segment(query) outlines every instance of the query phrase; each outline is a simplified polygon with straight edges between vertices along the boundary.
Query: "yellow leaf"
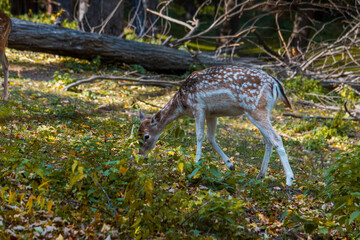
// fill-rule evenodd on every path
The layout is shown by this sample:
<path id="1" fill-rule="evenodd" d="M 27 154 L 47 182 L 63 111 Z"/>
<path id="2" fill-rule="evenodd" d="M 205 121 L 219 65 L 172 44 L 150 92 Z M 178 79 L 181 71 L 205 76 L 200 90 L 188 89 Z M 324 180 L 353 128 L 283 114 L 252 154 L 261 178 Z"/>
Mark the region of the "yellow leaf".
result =
<path id="1" fill-rule="evenodd" d="M 105 223 L 104 223 L 102 227 L 101 232 L 103 233 L 107 232 L 111 230 L 111 226 Z"/>
<path id="2" fill-rule="evenodd" d="M 22 193 L 20 196 L 20 201 L 18 202 L 22 203 L 22 201 L 25 195 L 25 193 Z"/>
<path id="3" fill-rule="evenodd" d="M 40 209 L 41 211 L 44 207 L 45 203 L 45 199 L 46 198 L 42 197 L 40 203 Z"/>
<path id="4" fill-rule="evenodd" d="M 63 236 L 60 234 L 59 235 L 56 239 L 57 240 L 64 240 Z"/>
<path id="5" fill-rule="evenodd" d="M 300 195 L 297 195 L 296 198 L 299 199 L 303 198 L 304 197 L 301 193 Z"/>
<path id="6" fill-rule="evenodd" d="M 74 162 L 72 166 L 72 172 L 74 173 L 76 166 L 77 168 L 78 162 L 79 161 L 74 161 Z"/>
<path id="7" fill-rule="evenodd" d="M 84 173 L 83 175 L 83 169 L 85 169 L 81 166 L 79 166 L 78 168 L 78 172 L 83 178 Z"/>
<path id="8" fill-rule="evenodd" d="M 12 203 L 15 198 L 16 194 L 16 192 L 12 192 L 10 189 L 9 194 L 8 204 L 11 205 Z"/>
<path id="9" fill-rule="evenodd" d="M 178 168 L 181 173 L 183 172 L 183 169 L 184 165 L 181 161 L 178 165 Z"/>
<path id="10" fill-rule="evenodd" d="M 150 203 L 151 202 L 153 201 L 152 194 L 153 188 L 154 190 L 152 182 L 148 179 L 146 179 L 145 184 L 145 191 L 146 201 L 147 199 Z"/>
<path id="11" fill-rule="evenodd" d="M 4 195 L 5 191 L 9 188 L 7 187 L 3 187 L 1 190 L 1 197 L 4 201 Z"/>
<path id="12" fill-rule="evenodd" d="M 350 198 L 348 198 L 347 203 L 348 207 L 349 206 L 353 205 L 353 200 Z"/>
<path id="13" fill-rule="evenodd" d="M 154 187 L 153 189 L 153 184 L 152 183 L 148 178 L 145 183 L 145 186 L 146 192 L 150 192 L 149 193 L 153 191 Z"/>
<path id="14" fill-rule="evenodd" d="M 27 208 L 28 206 L 29 212 L 31 212 L 33 205 L 33 200 L 37 198 L 36 197 L 32 195 L 33 196 L 30 196 L 26 205 Z"/>
<path id="15" fill-rule="evenodd" d="M 38 186 L 38 189 L 42 189 L 41 188 L 48 185 L 49 181 L 47 181 Z"/>
<path id="16" fill-rule="evenodd" d="M 56 141 L 56 138 L 53 136 L 48 136 L 48 140 L 52 141 Z"/>
<path id="17" fill-rule="evenodd" d="M 47 202 L 47 211 L 50 212 L 52 208 L 53 204 L 53 201 L 51 200 Z"/>
<path id="18" fill-rule="evenodd" d="M 119 171 L 120 176 L 121 175 L 125 173 L 125 171 L 126 173 L 128 169 L 123 167 L 124 166 L 120 166 Z"/>

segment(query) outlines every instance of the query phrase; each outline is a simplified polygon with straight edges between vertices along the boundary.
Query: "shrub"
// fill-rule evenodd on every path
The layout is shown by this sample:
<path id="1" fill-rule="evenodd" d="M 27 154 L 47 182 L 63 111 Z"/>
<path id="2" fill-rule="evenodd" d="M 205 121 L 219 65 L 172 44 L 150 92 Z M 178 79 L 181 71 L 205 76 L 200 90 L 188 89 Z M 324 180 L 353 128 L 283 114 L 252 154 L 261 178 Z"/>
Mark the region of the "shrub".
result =
<path id="1" fill-rule="evenodd" d="M 324 193 L 326 201 L 335 204 L 331 211 L 332 216 L 338 219 L 340 226 L 337 227 L 337 231 L 342 232 L 343 230 L 341 225 L 345 226 L 347 235 L 354 238 L 360 237 L 360 163 L 360 147 L 358 146 L 346 152 L 337 153 L 337 162 L 329 168 L 326 173 L 325 178 L 327 185 L 326 189 Z"/>

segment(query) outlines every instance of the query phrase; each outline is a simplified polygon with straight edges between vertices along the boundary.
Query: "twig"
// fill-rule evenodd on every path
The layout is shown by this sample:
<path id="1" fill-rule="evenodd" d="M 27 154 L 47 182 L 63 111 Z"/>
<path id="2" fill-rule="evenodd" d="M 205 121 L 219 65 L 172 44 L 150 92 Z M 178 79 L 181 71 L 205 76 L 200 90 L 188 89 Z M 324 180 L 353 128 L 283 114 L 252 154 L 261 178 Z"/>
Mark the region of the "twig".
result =
<path id="1" fill-rule="evenodd" d="M 101 188 L 105 195 L 108 200 L 108 203 L 113 210 L 114 210 L 115 216 L 117 215 L 117 212 L 116 208 L 113 207 L 112 202 L 104 188 L 103 188 L 101 184 L 99 184 L 99 182 L 90 175 L 92 174 L 88 174 L 88 177 L 89 175 L 91 179 Z"/>
<path id="2" fill-rule="evenodd" d="M 93 76 L 93 77 L 86 79 L 79 80 L 66 86 L 63 91 L 67 91 L 71 88 L 79 85 L 82 84 L 94 82 L 94 81 L 99 79 L 108 80 L 120 80 L 127 81 L 136 82 L 140 83 L 144 85 L 155 85 L 160 86 L 158 85 L 165 86 L 180 86 L 182 82 L 182 81 L 175 82 L 162 80 L 150 79 L 146 79 L 146 80 L 139 78 L 132 78 L 117 76 Z"/>
<path id="3" fill-rule="evenodd" d="M 173 18 L 158 12 L 154 11 L 150 9 L 147 9 L 147 11 L 153 14 L 163 18 L 171 22 L 173 22 L 177 24 L 181 25 L 187 28 L 191 31 L 195 28 L 194 27 L 184 22 Z"/>
<path id="4" fill-rule="evenodd" d="M 352 117 L 358 121 L 360 121 L 360 118 L 357 117 L 352 114 L 354 113 L 351 113 L 347 107 L 347 100 L 345 100 L 344 104 L 344 108 L 347 113 Z"/>
<path id="5" fill-rule="evenodd" d="M 345 81 L 329 80 L 322 80 L 324 81 L 320 81 L 325 85 L 336 85 L 345 84 L 351 86 L 360 87 L 360 82 L 355 82 Z"/>
<path id="6" fill-rule="evenodd" d="M 141 100 L 141 99 L 136 97 L 135 99 L 150 106 L 155 107 L 159 109 L 163 108 L 162 107 L 149 103 L 143 100 Z"/>
<path id="7" fill-rule="evenodd" d="M 120 0 L 117 5 L 114 9 L 105 20 L 102 24 L 102 26 L 98 33 L 101 34 L 104 30 L 106 26 L 120 6 L 122 4 L 123 0 Z"/>
<path id="8" fill-rule="evenodd" d="M 339 107 L 331 106 L 327 106 L 315 103 L 309 101 L 303 100 L 300 99 L 295 102 L 295 104 L 298 104 L 304 106 L 311 106 L 323 109 L 326 109 L 334 111 L 339 111 L 342 109 Z"/>
<path id="9" fill-rule="evenodd" d="M 181 226 L 187 221 L 195 214 L 201 209 L 211 202 L 213 200 L 211 199 L 209 200 L 201 206 L 199 207 L 193 212 L 184 220 L 180 223 L 180 227 Z"/>
<path id="10" fill-rule="evenodd" d="M 278 13 L 276 13 L 276 17 L 275 17 L 277 29 L 278 34 L 284 47 L 289 61 L 291 61 L 291 56 L 288 49 L 284 39 L 282 35 L 278 21 Z"/>
<path id="11" fill-rule="evenodd" d="M 302 116 L 290 113 L 283 113 L 283 116 L 288 116 L 296 118 L 305 119 L 311 119 L 328 120 L 332 120 L 335 118 L 333 117 L 316 116 Z M 354 118 L 342 118 L 342 120 L 349 121 L 360 121 L 360 119 Z"/>
<path id="12" fill-rule="evenodd" d="M 266 44 L 264 40 L 261 36 L 256 30 L 255 28 L 253 31 L 252 31 L 257 38 L 260 45 L 261 44 L 264 48 L 265 50 L 269 52 L 273 55 L 282 60 L 284 59 L 277 53 Z"/>

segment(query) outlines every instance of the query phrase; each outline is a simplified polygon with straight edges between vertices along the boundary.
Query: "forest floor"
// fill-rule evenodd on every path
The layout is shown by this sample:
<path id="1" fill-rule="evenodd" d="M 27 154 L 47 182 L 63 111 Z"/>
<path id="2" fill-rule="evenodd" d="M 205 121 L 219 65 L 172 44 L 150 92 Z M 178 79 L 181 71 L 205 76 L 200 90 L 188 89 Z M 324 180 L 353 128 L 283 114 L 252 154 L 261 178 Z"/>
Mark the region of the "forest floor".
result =
<path id="1" fill-rule="evenodd" d="M 121 86 L 121 82 L 103 81 L 80 86 L 69 92 L 63 91 L 64 86 L 76 80 L 94 75 L 123 75 L 134 70 L 145 71 L 139 66 L 125 66 L 101 65 L 100 60 L 87 61 L 35 53 L 7 50 L 10 64 L 10 101 L 0 101 L 0 239 L 25 239 L 38 238 L 49 239 L 232 239 L 324 239 L 359 236 L 359 221 L 355 213 L 349 227 L 340 219 L 345 215 L 334 215 L 334 203 L 325 197 L 331 183 L 327 170 L 340 159 L 348 158 L 348 154 L 359 158 L 359 136 L 360 128 L 358 122 L 341 120 L 350 116 L 331 111 L 296 105 L 292 113 L 311 118 L 299 119 L 282 115 L 291 111 L 279 102 L 275 108 L 272 117 L 274 128 L 282 137 L 296 178 L 291 189 L 285 187 L 285 176 L 278 155 L 273 151 L 266 178 L 262 180 L 256 180 L 261 164 L 265 149 L 260 132 L 244 116 L 218 119 L 217 139 L 222 148 L 232 159 L 236 167 L 236 171 L 229 171 L 205 140 L 202 161 L 194 163 L 195 149 L 195 125 L 191 118 L 183 118 L 170 125 L 162 135 L 157 146 L 146 160 L 137 156 L 137 129 L 140 123 L 137 117 L 140 107 L 148 114 L 155 112 L 168 101 L 176 91 L 176 87 L 168 88 L 137 86 Z M 303 80 L 296 79 L 284 84 L 292 102 L 302 96 L 307 97 L 309 92 L 299 93 L 301 89 L 311 89 L 315 92 L 326 90 L 309 87 Z M 314 116 L 334 117 L 328 121 L 310 117 Z M 355 198 L 345 203 L 358 208 Z"/>

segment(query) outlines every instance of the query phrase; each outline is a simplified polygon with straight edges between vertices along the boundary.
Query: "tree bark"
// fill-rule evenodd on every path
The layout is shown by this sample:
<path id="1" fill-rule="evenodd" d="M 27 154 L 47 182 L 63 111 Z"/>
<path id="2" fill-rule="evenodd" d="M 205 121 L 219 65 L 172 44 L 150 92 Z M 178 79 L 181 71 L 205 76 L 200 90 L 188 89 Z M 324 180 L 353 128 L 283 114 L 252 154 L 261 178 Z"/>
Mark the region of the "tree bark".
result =
<path id="1" fill-rule="evenodd" d="M 235 35 L 239 28 L 239 20 L 238 16 L 234 16 L 232 17 L 228 17 L 227 19 L 222 25 L 220 29 L 217 29 L 217 33 L 220 38 L 216 39 L 218 47 L 224 44 L 228 44 L 232 42 L 226 37 L 228 36 Z M 226 12 L 233 8 L 234 8 L 237 3 L 237 1 L 233 0 L 228 0 L 224 2 L 225 6 L 225 10 Z M 218 7 L 218 3 L 220 1 L 215 1 L 215 12 Z"/>
<path id="2" fill-rule="evenodd" d="M 154 10 L 156 10 L 158 0 L 132 0 L 131 2 L 132 14 L 131 14 L 134 21 L 133 25 L 135 32 L 139 38 L 143 37 L 145 35 L 155 36 L 157 33 L 157 28 L 155 24 L 153 25 L 156 19 L 155 15 L 148 12 L 147 13 L 147 9 Z"/>
<path id="3" fill-rule="evenodd" d="M 116 8 L 120 0 L 91 0 L 84 19 L 82 19 L 82 24 L 86 32 L 93 32 L 115 36 L 119 36 L 123 30 L 123 25 L 122 23 L 123 19 L 124 5 L 122 2 L 116 10 Z"/>
<path id="4" fill-rule="evenodd" d="M 298 55 L 298 54 L 303 52 L 303 51 L 307 46 L 309 39 L 309 38 L 311 31 L 312 23 L 311 19 L 313 18 L 313 11 L 308 11 L 300 9 L 298 9 L 297 11 L 296 9 L 294 20 L 292 33 L 289 40 L 290 43 L 291 53 L 294 56 Z"/>
<path id="5" fill-rule="evenodd" d="M 56 24 L 61 25 L 62 22 L 66 19 L 67 19 L 70 21 L 72 21 L 73 20 L 74 8 L 76 0 L 57 0 L 57 2 L 58 4 L 54 6 L 54 10 L 56 14 L 57 13 L 61 11 L 62 8 L 64 11 L 61 15 L 57 17 L 56 22 Z"/>
<path id="6" fill-rule="evenodd" d="M 30 10 L 35 13 L 38 12 L 39 8 L 38 4 L 36 0 L 11 0 L 11 13 L 14 15 L 18 15 L 27 14 L 29 11 Z"/>
<path id="7" fill-rule="evenodd" d="M 172 72 L 188 70 L 194 64 L 209 66 L 231 63 L 254 67 L 257 63 L 259 65 L 262 63 L 253 58 L 243 58 L 239 59 L 233 58 L 217 58 L 204 54 L 194 54 L 187 51 L 175 49 L 163 46 L 150 44 L 127 40 L 111 36 L 83 32 L 53 25 L 39 24 L 12 18 L 13 23 L 12 30 L 9 37 L 8 46 L 15 49 L 49 53 L 60 55 L 92 60 L 98 56 L 100 56 L 102 62 L 135 64 L 139 64 L 150 70 Z"/>

